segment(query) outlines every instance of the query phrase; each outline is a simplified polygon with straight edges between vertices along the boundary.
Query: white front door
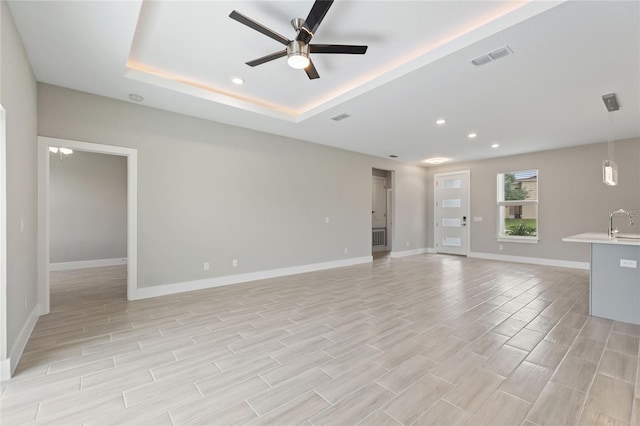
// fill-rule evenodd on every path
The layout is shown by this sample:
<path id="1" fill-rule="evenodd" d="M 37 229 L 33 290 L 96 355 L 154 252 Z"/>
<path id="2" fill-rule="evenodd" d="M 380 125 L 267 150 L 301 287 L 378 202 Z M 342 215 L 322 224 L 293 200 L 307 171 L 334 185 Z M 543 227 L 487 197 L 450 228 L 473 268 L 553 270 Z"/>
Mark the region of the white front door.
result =
<path id="1" fill-rule="evenodd" d="M 385 178 L 376 176 L 372 176 L 372 228 L 386 228 L 387 224 L 386 217 L 387 210 L 386 203 L 386 199 Z"/>
<path id="2" fill-rule="evenodd" d="M 468 255 L 469 234 L 468 230 L 469 216 L 469 170 L 460 172 L 439 174 L 435 174 L 435 209 L 434 213 L 435 221 L 435 248 L 438 253 Z"/>

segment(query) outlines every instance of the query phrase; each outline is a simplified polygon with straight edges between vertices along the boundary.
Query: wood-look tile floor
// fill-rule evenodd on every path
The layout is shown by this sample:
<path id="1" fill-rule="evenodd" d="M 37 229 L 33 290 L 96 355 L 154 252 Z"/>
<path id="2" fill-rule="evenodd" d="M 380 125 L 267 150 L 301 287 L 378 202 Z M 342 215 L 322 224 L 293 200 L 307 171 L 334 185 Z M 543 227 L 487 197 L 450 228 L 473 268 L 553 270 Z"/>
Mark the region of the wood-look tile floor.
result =
<path id="1" fill-rule="evenodd" d="M 382 258 L 368 264 L 131 302 L 125 300 L 125 268 L 111 267 L 53 273 L 52 278 L 52 312 L 39 320 L 12 381 L 2 383 L 0 405 L 2 425 L 23 424 L 162 424 L 387 425 L 640 425 L 639 327 L 588 316 L 588 273 L 582 271 L 434 255 L 421 255 L 399 259 Z"/>

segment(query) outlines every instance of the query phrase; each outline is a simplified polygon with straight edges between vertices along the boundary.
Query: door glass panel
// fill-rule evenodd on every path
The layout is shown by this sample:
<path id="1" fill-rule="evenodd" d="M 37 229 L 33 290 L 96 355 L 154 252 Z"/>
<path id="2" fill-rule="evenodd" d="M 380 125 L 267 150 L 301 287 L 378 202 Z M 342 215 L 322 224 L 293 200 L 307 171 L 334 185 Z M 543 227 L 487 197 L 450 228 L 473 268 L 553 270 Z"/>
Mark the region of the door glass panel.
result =
<path id="1" fill-rule="evenodd" d="M 457 208 L 461 207 L 461 199 L 446 199 L 442 201 L 442 207 L 449 208 Z"/>
<path id="2" fill-rule="evenodd" d="M 443 182 L 443 187 L 447 189 L 460 189 L 462 184 L 460 179 L 445 179 Z"/>
<path id="3" fill-rule="evenodd" d="M 442 226 L 447 227 L 459 227 L 461 226 L 461 222 L 460 218 L 443 218 L 442 221 Z"/>
<path id="4" fill-rule="evenodd" d="M 461 245 L 461 238 L 450 237 L 446 237 L 442 239 L 442 245 L 445 246 L 449 246 L 460 247 Z"/>

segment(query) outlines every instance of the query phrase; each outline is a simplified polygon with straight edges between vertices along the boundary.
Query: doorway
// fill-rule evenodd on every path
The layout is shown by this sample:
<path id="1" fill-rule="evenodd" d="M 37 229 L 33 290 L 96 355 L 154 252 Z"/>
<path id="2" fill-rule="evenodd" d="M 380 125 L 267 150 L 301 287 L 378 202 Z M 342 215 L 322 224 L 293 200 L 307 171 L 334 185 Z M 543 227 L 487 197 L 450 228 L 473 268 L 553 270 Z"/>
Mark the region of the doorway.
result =
<path id="1" fill-rule="evenodd" d="M 437 253 L 460 255 L 468 255 L 470 235 L 469 218 L 469 199 L 470 171 L 465 171 L 436 174 L 434 176 L 434 222 L 435 248 Z"/>
<path id="2" fill-rule="evenodd" d="M 371 220 L 372 230 L 372 252 L 375 258 L 380 257 L 384 253 L 388 254 L 392 249 L 393 209 L 393 172 L 391 171 L 372 168 L 372 198 Z"/>
<path id="3" fill-rule="evenodd" d="M 38 137 L 38 224 L 40 232 L 38 234 L 38 298 L 43 314 L 50 313 L 50 280 L 51 262 L 50 249 L 51 245 L 50 188 L 50 148 L 58 148 L 62 147 L 77 151 L 88 153 L 106 154 L 126 157 L 126 239 L 127 269 L 126 273 L 127 289 L 127 300 L 136 300 L 137 288 L 137 150 L 128 148 L 75 141 L 45 137 Z"/>

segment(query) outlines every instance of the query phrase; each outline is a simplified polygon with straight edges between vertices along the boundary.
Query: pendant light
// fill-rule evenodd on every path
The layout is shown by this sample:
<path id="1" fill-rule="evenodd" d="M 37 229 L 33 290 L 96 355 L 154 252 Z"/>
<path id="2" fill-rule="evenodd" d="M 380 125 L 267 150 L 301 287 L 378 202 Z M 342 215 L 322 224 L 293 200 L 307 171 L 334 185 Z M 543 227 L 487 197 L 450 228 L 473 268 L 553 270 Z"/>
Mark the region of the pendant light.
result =
<path id="1" fill-rule="evenodd" d="M 614 160 L 614 141 L 613 137 L 614 119 L 612 113 L 619 110 L 619 105 L 615 93 L 610 93 L 612 94 L 603 95 L 602 98 L 608 111 L 608 131 L 607 154 L 607 159 L 603 161 L 602 171 L 603 173 L 603 184 L 610 186 L 616 186 L 618 183 L 618 167 Z"/>

